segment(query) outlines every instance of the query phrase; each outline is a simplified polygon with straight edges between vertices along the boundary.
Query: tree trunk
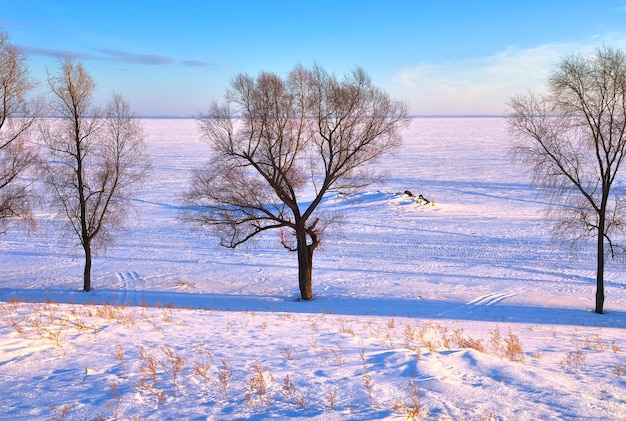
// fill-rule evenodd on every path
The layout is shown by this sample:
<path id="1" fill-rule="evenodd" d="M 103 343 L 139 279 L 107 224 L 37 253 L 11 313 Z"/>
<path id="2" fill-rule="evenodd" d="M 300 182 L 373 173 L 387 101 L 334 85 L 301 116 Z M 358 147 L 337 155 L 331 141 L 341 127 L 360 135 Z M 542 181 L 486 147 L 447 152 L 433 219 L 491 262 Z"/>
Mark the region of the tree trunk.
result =
<path id="1" fill-rule="evenodd" d="M 84 278 L 84 291 L 88 292 L 91 288 L 91 273 L 92 255 L 91 250 L 90 243 L 88 243 L 83 246 L 84 247 L 85 255 Z"/>
<path id="2" fill-rule="evenodd" d="M 296 232 L 297 240 L 298 268 L 299 287 L 302 300 L 310 300 L 313 298 L 312 291 L 312 265 L 314 245 L 307 245 L 307 238 L 306 231 L 302 230 L 303 232 Z"/>
<path id="3" fill-rule="evenodd" d="M 597 282 L 596 299 L 595 308 L 595 313 L 599 314 L 603 314 L 604 294 L 604 243 L 605 221 L 605 214 L 601 212 L 599 216 L 598 236 L 597 243 L 597 276 L 596 274 Z"/>

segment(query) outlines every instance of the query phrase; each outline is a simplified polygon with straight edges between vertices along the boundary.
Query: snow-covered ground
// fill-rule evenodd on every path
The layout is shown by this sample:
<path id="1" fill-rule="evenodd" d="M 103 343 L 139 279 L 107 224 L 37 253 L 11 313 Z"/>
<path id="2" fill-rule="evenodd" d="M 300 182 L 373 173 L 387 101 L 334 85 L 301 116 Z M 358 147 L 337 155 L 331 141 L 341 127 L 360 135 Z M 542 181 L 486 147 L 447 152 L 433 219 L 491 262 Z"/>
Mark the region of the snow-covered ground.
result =
<path id="1" fill-rule="evenodd" d="M 82 250 L 62 241 L 53 216 L 40 210 L 35 233 L 12 229 L 0 242 L 0 420 L 167 419 L 172 420 L 298 418 L 345 420 L 422 418 L 448 420 L 626 419 L 626 276 L 623 265 L 608 263 L 605 315 L 594 315 L 595 259 L 592 246 L 571 256 L 564 244 L 551 243 L 544 197 L 529 184 L 528 175 L 507 156 L 508 137 L 504 120 L 496 118 L 413 119 L 401 150 L 377 164 L 390 173 L 387 182 L 349 196 L 333 195 L 322 205 L 329 212 L 342 212 L 343 223 L 328 233 L 314 257 L 314 301 L 298 302 L 296 256 L 283 249 L 275 232 L 235 250 L 219 248 L 216 240 L 178 222 L 178 195 L 185 190 L 192 170 L 207 160 L 207 146 L 199 141 L 194 120 L 144 120 L 153 167 L 151 179 L 137 192 L 134 215 L 117 243 L 95 258 L 91 293 L 81 292 Z M 402 192 L 407 189 L 435 202 L 425 207 Z"/>

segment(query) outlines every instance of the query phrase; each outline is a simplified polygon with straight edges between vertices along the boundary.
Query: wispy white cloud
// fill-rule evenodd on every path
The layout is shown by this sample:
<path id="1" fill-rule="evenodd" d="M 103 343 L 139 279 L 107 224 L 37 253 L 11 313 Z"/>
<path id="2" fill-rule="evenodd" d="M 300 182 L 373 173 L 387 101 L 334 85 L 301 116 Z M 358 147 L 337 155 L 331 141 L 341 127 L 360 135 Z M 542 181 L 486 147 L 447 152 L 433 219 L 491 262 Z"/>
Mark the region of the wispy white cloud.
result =
<path id="1" fill-rule="evenodd" d="M 41 56 L 59 58 L 70 56 L 80 60 L 86 60 L 107 61 L 119 64 L 140 65 L 165 65 L 180 64 L 190 67 L 217 66 L 216 64 L 198 60 L 185 60 L 179 61 L 171 57 L 153 54 L 132 53 L 127 51 L 112 49 L 99 49 L 95 50 L 99 54 L 92 54 L 75 51 L 59 49 L 53 49 L 30 46 L 19 46 L 25 54 L 31 56 Z"/>
<path id="2" fill-rule="evenodd" d="M 147 54 L 140 54 L 132 53 L 120 50 L 108 49 L 98 49 L 98 51 L 106 55 L 104 58 L 117 62 L 127 64 L 138 64 L 161 65 L 173 63 L 175 60 L 169 57 L 159 55 Z"/>
<path id="3" fill-rule="evenodd" d="M 66 50 L 60 49 L 54 49 L 44 48 L 32 46 L 26 46 L 23 45 L 19 46 L 24 53 L 29 56 L 42 56 L 56 58 L 68 57 L 69 56 L 82 60 L 89 60 L 100 59 L 100 57 L 92 54 L 88 54 L 75 51 Z"/>
<path id="4" fill-rule="evenodd" d="M 620 47 L 625 43 L 616 36 L 604 35 L 584 43 L 549 44 L 523 49 L 510 47 L 493 55 L 469 60 L 452 61 L 437 63 L 421 63 L 397 72 L 394 82 L 396 91 L 409 100 L 413 114 L 498 114 L 507 112 L 507 100 L 515 94 L 542 89 L 546 79 L 557 63 L 567 54 L 577 52 L 590 53 L 598 46 L 604 44 Z"/>

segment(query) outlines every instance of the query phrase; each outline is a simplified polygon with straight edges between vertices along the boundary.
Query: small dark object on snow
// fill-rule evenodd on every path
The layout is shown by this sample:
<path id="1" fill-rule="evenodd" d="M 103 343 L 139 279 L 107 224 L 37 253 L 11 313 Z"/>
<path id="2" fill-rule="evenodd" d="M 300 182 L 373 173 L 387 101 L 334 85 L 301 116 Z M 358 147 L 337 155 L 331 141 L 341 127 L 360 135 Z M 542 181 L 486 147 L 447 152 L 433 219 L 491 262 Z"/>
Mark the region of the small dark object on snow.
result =
<path id="1" fill-rule="evenodd" d="M 421 194 L 418 197 L 418 199 L 427 203 L 431 202 L 427 199 Z"/>
<path id="2" fill-rule="evenodd" d="M 413 193 L 411 191 L 407 190 L 405 190 L 404 193 L 405 194 L 409 196 L 410 197 L 414 197 Z"/>

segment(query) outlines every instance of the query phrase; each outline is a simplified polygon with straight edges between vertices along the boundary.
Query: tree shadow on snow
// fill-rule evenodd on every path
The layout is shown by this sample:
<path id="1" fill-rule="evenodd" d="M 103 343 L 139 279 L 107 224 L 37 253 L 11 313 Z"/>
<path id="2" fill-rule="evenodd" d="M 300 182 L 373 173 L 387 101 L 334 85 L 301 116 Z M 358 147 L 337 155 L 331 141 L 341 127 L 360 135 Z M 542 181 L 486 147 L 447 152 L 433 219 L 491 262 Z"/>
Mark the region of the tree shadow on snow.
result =
<path id="1" fill-rule="evenodd" d="M 288 313 L 319 313 L 352 316 L 365 316 L 402 317 L 431 320 L 456 320 L 465 321 L 584 326 L 622 328 L 626 327 L 626 312 L 608 309 L 603 315 L 596 314 L 590 309 L 555 308 L 505 304 L 501 302 L 489 305 L 421 299 L 412 300 L 392 298 L 367 298 L 332 296 L 319 296 L 309 301 L 301 301 L 298 297 L 243 294 L 218 294 L 172 291 L 129 291 L 104 288 L 92 290 L 86 293 L 80 290 L 52 289 L 30 289 L 0 288 L 0 301 L 49 302 L 83 304 L 102 304 L 153 307 L 164 307 L 224 311 L 244 311 Z"/>

